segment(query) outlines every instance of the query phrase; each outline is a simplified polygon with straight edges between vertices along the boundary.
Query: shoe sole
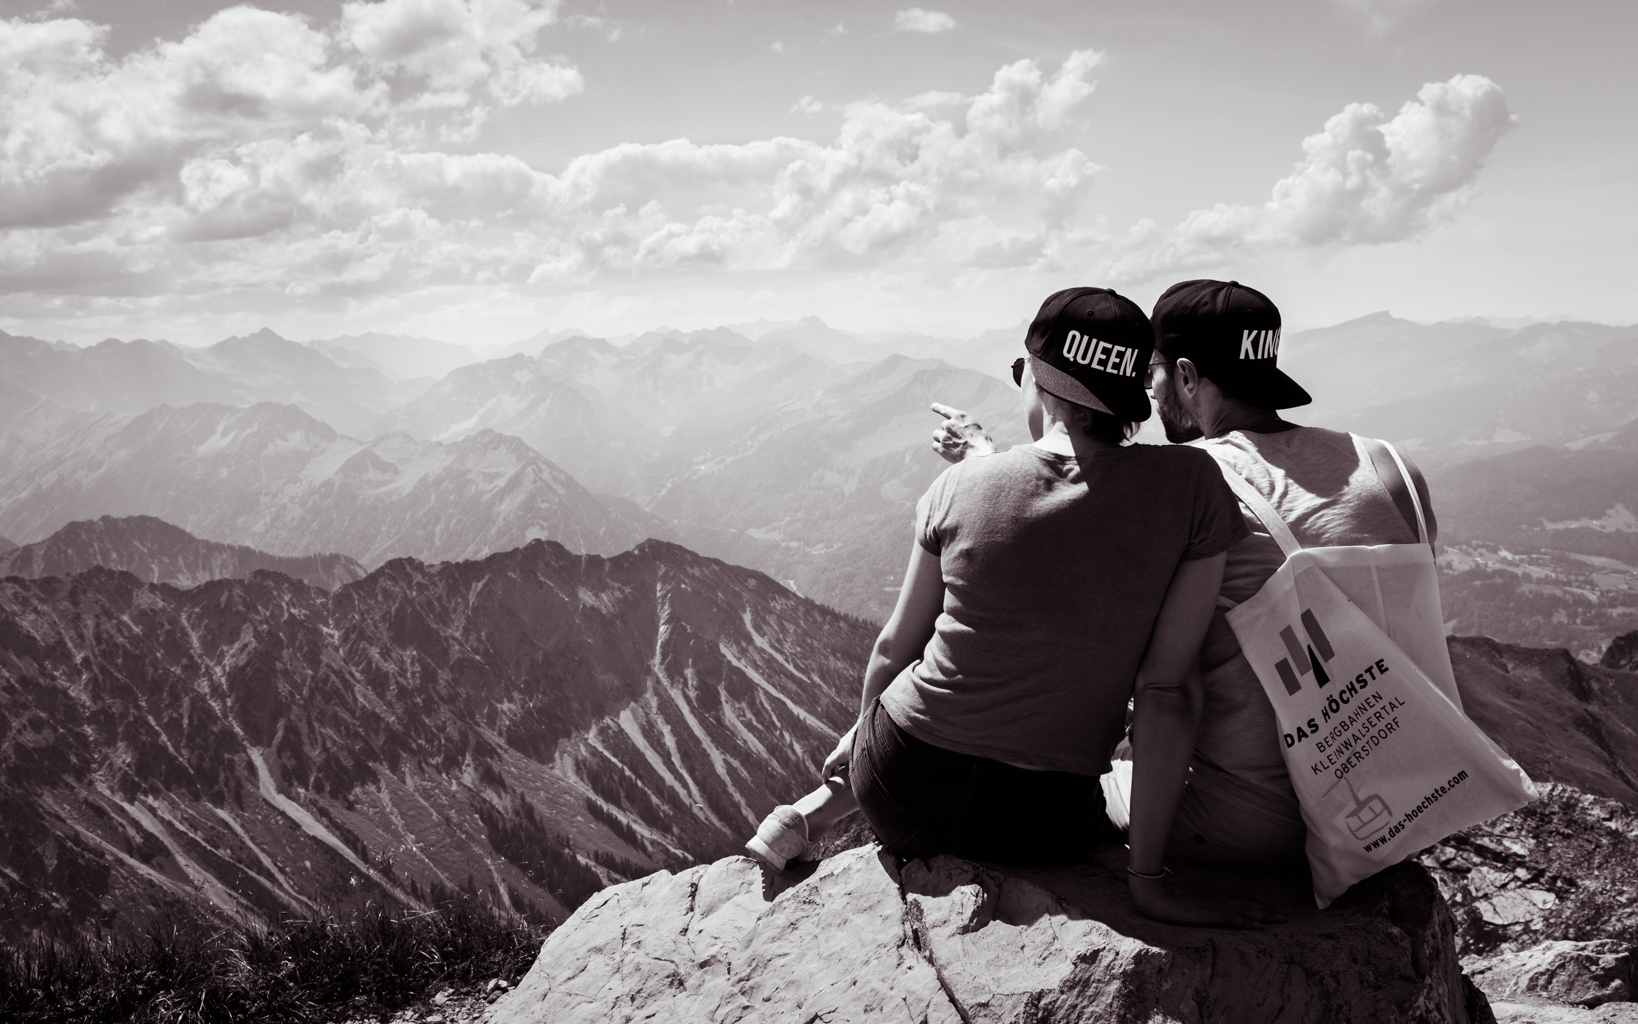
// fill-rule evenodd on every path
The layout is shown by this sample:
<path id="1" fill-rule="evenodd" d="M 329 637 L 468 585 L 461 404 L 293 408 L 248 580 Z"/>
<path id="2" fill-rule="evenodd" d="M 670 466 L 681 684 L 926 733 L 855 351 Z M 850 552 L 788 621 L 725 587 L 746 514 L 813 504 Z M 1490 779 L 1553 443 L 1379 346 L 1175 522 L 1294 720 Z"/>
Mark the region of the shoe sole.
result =
<path id="1" fill-rule="evenodd" d="M 785 870 L 787 860 L 776 853 L 758 837 L 752 837 L 745 845 L 745 849 L 749 855 L 777 871 Z"/>

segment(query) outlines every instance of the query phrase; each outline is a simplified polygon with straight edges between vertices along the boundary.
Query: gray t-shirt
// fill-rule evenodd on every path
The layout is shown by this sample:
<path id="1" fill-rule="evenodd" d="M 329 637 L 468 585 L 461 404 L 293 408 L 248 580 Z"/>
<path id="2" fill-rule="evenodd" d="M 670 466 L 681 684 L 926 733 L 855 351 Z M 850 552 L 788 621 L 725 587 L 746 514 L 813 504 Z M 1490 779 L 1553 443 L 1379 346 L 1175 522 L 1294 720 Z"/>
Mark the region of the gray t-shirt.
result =
<path id="1" fill-rule="evenodd" d="M 939 556 L 946 590 L 943 609 L 922 659 L 905 669 L 885 690 L 881 703 L 902 729 L 931 745 L 1029 768 L 1097 775 L 1109 771 L 1111 752 L 1123 735 L 1127 702 L 1165 594 L 1181 561 L 1223 553 L 1248 532 L 1235 499 L 1209 455 L 1187 447 L 1127 446 L 1076 459 L 1026 445 L 954 465 L 939 477 L 917 505 L 917 536 L 924 549 Z"/>
<path id="2" fill-rule="evenodd" d="M 1351 434 L 1311 427 L 1298 427 L 1276 433 L 1235 432 L 1194 445 L 1209 446 L 1270 502 L 1303 547 L 1416 543 L 1417 538 L 1374 468 L 1370 457 Z M 1220 816 L 1265 821 L 1300 839 L 1303 827 L 1298 802 L 1286 770 L 1273 710 L 1220 608 L 1214 616 L 1202 648 L 1205 707 L 1188 785 Z M 1286 559 L 1256 517 L 1245 511 L 1249 535 L 1229 549 L 1221 595 L 1238 604 L 1255 595 Z"/>

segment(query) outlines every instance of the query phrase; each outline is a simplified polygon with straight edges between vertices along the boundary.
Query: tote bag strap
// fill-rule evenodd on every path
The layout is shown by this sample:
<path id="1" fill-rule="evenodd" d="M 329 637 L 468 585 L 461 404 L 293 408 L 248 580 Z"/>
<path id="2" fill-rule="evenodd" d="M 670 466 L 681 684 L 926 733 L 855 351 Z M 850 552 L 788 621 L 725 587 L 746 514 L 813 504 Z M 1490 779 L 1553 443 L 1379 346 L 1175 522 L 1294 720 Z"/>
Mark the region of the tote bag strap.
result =
<path id="1" fill-rule="evenodd" d="M 1218 463 L 1225 481 L 1238 497 L 1261 523 L 1278 545 L 1287 559 L 1301 550 L 1301 546 L 1275 509 L 1255 488 L 1230 466 L 1218 459 Z M 1206 450 L 1210 453 L 1212 449 L 1208 446 Z"/>
<path id="2" fill-rule="evenodd" d="M 1398 468 L 1416 514 L 1419 539 L 1431 543 L 1423 507 L 1414 481 L 1405 462 L 1392 444 L 1385 441 L 1381 441 Z"/>
<path id="3" fill-rule="evenodd" d="M 1363 457 L 1369 460 L 1392 501 L 1401 519 L 1416 533 L 1417 543 L 1427 541 L 1431 546 L 1424 507 L 1406 463 L 1392 444 L 1382 440 L 1351 435 Z M 1391 464 L 1382 458 L 1385 452 Z"/>

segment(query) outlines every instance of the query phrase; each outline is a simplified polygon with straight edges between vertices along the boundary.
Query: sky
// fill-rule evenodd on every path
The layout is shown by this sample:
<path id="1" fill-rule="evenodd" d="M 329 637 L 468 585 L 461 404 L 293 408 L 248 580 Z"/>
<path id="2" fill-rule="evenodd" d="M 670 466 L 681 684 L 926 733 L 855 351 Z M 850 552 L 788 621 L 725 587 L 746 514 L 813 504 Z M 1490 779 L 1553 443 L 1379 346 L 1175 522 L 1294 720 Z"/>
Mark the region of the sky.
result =
<path id="1" fill-rule="evenodd" d="M 115 335 L 202 344 L 265 326 L 299 340 L 380 330 L 485 346 L 570 327 L 607 335 L 815 315 L 844 330 L 967 336 L 1026 320 L 1048 292 L 1075 284 L 1110 286 L 1148 306 L 1170 282 L 1195 277 L 1244 280 L 1274 297 L 1290 329 L 1326 325 L 1381 310 L 1423 321 L 1472 316 L 1638 322 L 1638 168 L 1637 4 L 1580 0 L 1249 0 L 884 4 L 725 0 L 287 0 L 235 6 L 196 0 L 0 0 L 0 330 L 85 343 Z"/>

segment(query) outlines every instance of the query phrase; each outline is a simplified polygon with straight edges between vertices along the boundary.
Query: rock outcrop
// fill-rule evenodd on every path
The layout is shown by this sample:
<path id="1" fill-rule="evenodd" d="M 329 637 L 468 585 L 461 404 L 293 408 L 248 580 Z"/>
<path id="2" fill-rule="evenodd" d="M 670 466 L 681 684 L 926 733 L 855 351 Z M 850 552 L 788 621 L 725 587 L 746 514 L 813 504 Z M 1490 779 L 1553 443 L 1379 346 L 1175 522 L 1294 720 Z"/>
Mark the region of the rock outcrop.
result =
<path id="1" fill-rule="evenodd" d="M 1519 810 L 1453 835 L 1420 857 L 1436 879 L 1458 923 L 1458 950 L 1465 959 L 1523 951 L 1551 939 L 1586 941 L 1611 938 L 1638 945 L 1638 814 L 1619 801 L 1591 796 L 1564 785 L 1543 784 L 1541 798 Z"/>
<path id="2" fill-rule="evenodd" d="M 1638 629 L 1614 638 L 1602 656 L 1600 664 L 1606 668 L 1628 671 L 1638 671 Z"/>
<path id="3" fill-rule="evenodd" d="M 1521 952 L 1501 954 L 1469 965 L 1470 978 L 1489 997 L 1500 1000 L 1541 1000 L 1590 1008 L 1612 1002 L 1631 1002 L 1634 986 L 1634 948 L 1628 943 L 1609 939 L 1586 942 L 1549 941 Z"/>
<path id="4" fill-rule="evenodd" d="M 1179 928 L 1137 916 L 1126 893 L 1123 850 L 1107 848 L 1090 865 L 1044 870 L 1004 870 L 946 856 L 902 865 L 872 846 L 851 850 L 811 867 L 809 875 L 767 874 L 746 858 L 731 858 L 673 874 L 663 872 L 600 892 L 549 938 L 532 970 L 490 1018 L 493 1024 L 570 1024 L 583 1021 L 715 1022 L 792 1021 L 1039 1022 L 1461 1022 L 1490 1020 L 1484 998 L 1464 980 L 1456 958 L 1451 917 L 1426 871 L 1404 864 L 1360 885 L 1324 912 L 1314 909 L 1306 875 L 1269 876 L 1183 869 L 1183 883 L 1262 898 L 1288 914 L 1288 921 L 1261 931 Z"/>
<path id="5" fill-rule="evenodd" d="M 1475 637 L 1452 637 L 1447 644 L 1467 715 L 1525 769 L 1534 780 L 1569 784 L 1586 793 L 1612 798 L 1638 808 L 1638 674 L 1582 663 L 1565 650 L 1523 647 Z"/>

